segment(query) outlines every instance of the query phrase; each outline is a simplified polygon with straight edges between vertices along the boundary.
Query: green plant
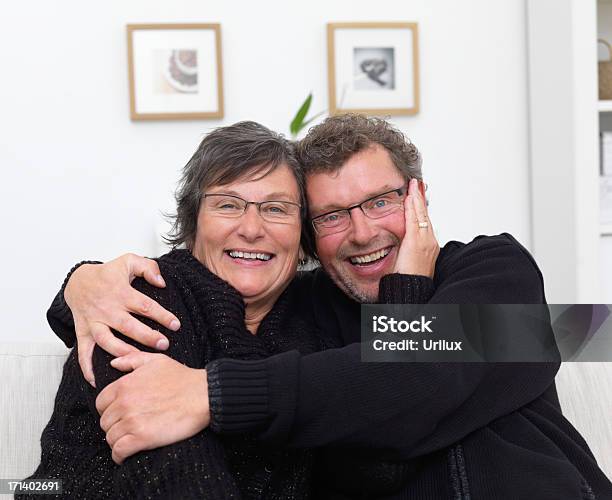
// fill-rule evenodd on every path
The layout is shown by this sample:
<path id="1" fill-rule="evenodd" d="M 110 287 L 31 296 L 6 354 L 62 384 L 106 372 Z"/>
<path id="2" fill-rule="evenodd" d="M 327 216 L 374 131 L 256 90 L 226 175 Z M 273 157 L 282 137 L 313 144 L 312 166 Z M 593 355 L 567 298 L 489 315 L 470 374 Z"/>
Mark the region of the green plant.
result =
<path id="1" fill-rule="evenodd" d="M 313 121 L 327 112 L 327 110 L 323 110 L 312 117 L 306 120 L 306 117 L 310 109 L 312 101 L 312 92 L 311 92 L 300 107 L 297 112 L 290 124 L 290 132 L 293 139 L 296 139 L 300 131 Z"/>

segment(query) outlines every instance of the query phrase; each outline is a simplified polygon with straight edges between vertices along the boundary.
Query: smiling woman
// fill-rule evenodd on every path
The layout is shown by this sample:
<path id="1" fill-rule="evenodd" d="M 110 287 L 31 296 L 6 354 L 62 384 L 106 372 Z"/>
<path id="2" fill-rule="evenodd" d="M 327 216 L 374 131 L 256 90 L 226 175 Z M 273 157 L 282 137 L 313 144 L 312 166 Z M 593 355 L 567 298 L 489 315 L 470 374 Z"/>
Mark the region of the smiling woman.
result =
<path id="1" fill-rule="evenodd" d="M 240 292 L 246 303 L 247 324 L 250 331 L 255 334 L 259 323 L 296 273 L 300 241 L 300 190 L 294 174 L 288 165 L 282 164 L 262 175 L 246 172 L 246 176 L 228 184 L 205 187 L 206 193 L 198 215 L 198 228 L 192 254 L 211 271 L 221 277 Z M 245 201 L 253 199 L 263 201 Z"/>
<path id="2" fill-rule="evenodd" d="M 306 354 L 321 349 L 318 333 L 301 317 L 292 282 L 299 260 L 302 223 L 305 212 L 304 180 L 290 142 L 255 122 L 244 122 L 215 130 L 205 138 L 184 169 L 177 193 L 177 212 L 169 239 L 175 246 L 186 245 L 157 259 L 167 287 L 158 290 L 139 278 L 133 282 L 134 287 L 160 303 L 180 320 L 181 331 L 172 337 L 170 330 L 161 330 L 172 340 L 166 354 L 139 352 L 113 359 L 134 350 L 135 343 L 121 334 L 106 352 L 96 345 L 93 355 L 96 390 L 83 379 L 77 360 L 77 349 L 73 350 L 65 366 L 52 418 L 42 435 L 42 460 L 33 477 L 63 478 L 63 494 L 75 498 L 271 498 L 308 498 L 312 454 L 305 451 L 262 451 L 251 437 L 223 438 L 203 429 L 209 425 L 207 383 L 203 368 L 217 358 L 258 359 L 293 349 Z M 159 411 L 160 405 L 167 409 L 162 419 L 151 418 L 152 407 Z M 73 329 L 67 328 L 64 335 L 74 335 Z M 176 397 L 188 395 L 182 404 Z M 81 341 L 79 351 L 88 352 Z M 122 371 L 133 371 L 122 378 Z"/>

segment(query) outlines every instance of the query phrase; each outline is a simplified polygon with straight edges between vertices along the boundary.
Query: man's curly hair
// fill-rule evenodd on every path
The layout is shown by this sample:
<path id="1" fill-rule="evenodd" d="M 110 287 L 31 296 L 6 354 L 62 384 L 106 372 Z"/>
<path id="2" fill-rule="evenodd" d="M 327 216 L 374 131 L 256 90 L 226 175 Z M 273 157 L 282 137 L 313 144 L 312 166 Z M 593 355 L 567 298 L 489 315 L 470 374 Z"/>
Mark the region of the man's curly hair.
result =
<path id="1" fill-rule="evenodd" d="M 421 164 L 422 158 L 417 148 L 397 129 L 383 119 L 356 114 L 343 114 L 329 117 L 321 123 L 311 128 L 305 138 L 296 143 L 296 154 L 306 176 L 316 173 L 337 171 L 354 155 L 376 144 L 383 146 L 388 152 L 395 166 L 406 180 L 414 178 L 422 180 Z M 316 239 L 312 225 L 309 220 L 304 227 L 303 248 L 309 257 L 318 259 L 315 243 Z"/>
<path id="2" fill-rule="evenodd" d="M 418 150 L 403 133 L 383 119 L 356 114 L 343 114 L 329 117 L 321 123 L 311 128 L 305 138 L 297 143 L 297 150 L 298 158 L 305 171 L 306 175 L 321 172 L 333 172 L 340 169 L 349 158 L 375 144 L 379 144 L 387 150 L 394 164 L 406 180 L 414 178 L 422 180 L 422 174 L 421 169 L 422 159 Z"/>

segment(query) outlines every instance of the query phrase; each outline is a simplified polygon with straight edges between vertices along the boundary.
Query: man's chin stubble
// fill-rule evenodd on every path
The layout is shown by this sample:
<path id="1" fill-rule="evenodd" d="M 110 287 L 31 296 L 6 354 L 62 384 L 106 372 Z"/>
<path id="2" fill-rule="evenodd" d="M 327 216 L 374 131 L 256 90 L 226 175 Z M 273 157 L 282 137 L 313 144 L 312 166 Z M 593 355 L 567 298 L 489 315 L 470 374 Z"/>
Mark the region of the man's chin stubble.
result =
<path id="1" fill-rule="evenodd" d="M 378 289 L 370 293 L 362 289 L 353 281 L 348 273 L 341 271 L 335 270 L 330 275 L 331 278 L 338 287 L 347 295 L 354 300 L 361 303 L 376 303 L 378 300 Z"/>

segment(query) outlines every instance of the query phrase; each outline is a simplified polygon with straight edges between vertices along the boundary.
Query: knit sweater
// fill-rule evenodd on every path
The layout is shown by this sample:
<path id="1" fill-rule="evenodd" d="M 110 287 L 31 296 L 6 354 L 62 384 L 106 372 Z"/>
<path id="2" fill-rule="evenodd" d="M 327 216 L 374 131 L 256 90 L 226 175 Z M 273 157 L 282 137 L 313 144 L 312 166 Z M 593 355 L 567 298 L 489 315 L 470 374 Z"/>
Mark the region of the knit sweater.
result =
<path id="1" fill-rule="evenodd" d="M 209 391 L 214 429 L 221 434 L 254 433 L 261 442 L 288 447 L 327 447 L 329 451 L 320 457 L 317 479 L 320 498 L 376 498 L 394 488 L 396 494 L 384 498 L 420 499 L 459 498 L 513 499 L 612 498 L 611 485 L 598 468 L 586 444 L 560 412 L 554 384 L 557 364 L 517 363 L 360 363 L 359 305 L 345 296 L 321 270 L 300 275 L 294 289 L 303 313 L 311 317 L 325 335 L 346 347 L 308 355 L 290 352 L 255 361 L 222 360 L 209 364 Z M 449 242 L 440 251 L 433 280 L 419 276 L 389 275 L 380 281 L 380 300 L 389 303 L 544 303 L 543 277 L 529 253 L 507 233 L 492 237 L 481 236 L 469 243 Z M 65 335 L 59 325 L 72 322 L 61 291 L 48 313 L 49 323 L 69 346 L 75 338 Z M 249 410 L 244 400 L 268 410 L 260 414 Z M 395 460 L 395 467 L 376 468 L 376 464 L 387 464 Z M 400 468 L 402 484 L 395 484 Z M 248 388 L 241 380 L 249 379 Z"/>
<path id="2" fill-rule="evenodd" d="M 62 478 L 64 497 L 71 498 L 198 498 L 216 499 L 237 498 L 308 498 L 310 489 L 311 454 L 303 451 L 266 451 L 249 435 L 219 437 L 207 429 L 186 440 L 154 450 L 140 452 L 128 458 L 119 466 L 112 461 L 110 448 L 100 427 L 94 399 L 102 389 L 124 374 L 110 367 L 111 356 L 96 346 L 93 359 L 97 390 L 85 382 L 79 368 L 76 347 L 70 354 L 65 366 L 52 417 L 41 438 L 42 452 L 41 464 L 31 477 L 38 478 Z M 228 284 L 208 271 L 185 250 L 176 250 L 157 260 L 167 285 L 164 289 L 154 288 L 138 278 L 132 285 L 157 301 L 180 319 L 182 327 L 178 334 L 161 329 L 171 340 L 167 355 L 192 368 L 203 368 L 209 361 L 222 357 L 253 360 L 289 350 L 306 354 L 321 348 L 312 326 L 303 321 L 295 309 L 294 290 L 290 285 L 261 324 L 255 336 L 245 328 L 245 307 L 241 296 Z M 63 325 L 62 336 L 74 336 L 74 331 Z M 253 412 L 265 413 L 266 408 L 255 405 Z M 139 318 L 152 326 L 154 322 Z"/>
<path id="3" fill-rule="evenodd" d="M 326 273 L 319 270 L 299 276 L 296 289 L 304 308 L 323 332 L 345 346 L 305 356 L 290 351 L 267 359 L 245 363 L 221 360 L 207 366 L 215 375 L 214 383 L 209 383 L 214 430 L 224 433 L 238 433 L 257 427 L 260 440 L 281 445 L 312 447 L 327 445 L 372 446 L 389 450 L 391 457 L 406 458 L 425 453 L 453 443 L 471 431 L 536 399 L 553 385 L 558 365 L 537 363 L 361 363 L 360 304 L 350 299 L 336 287 Z M 437 303 L 441 304 L 472 303 L 541 303 L 545 301 L 542 276 L 529 253 L 509 235 L 477 238 L 469 244 L 450 242 L 443 247 L 437 260 L 434 278 L 394 274 L 381 278 L 379 294 L 382 303 Z M 243 419 L 244 405 L 235 404 L 234 396 L 283 379 L 284 389 L 266 393 L 269 415 Z M 262 374 L 252 381 L 251 389 L 242 386 L 234 374 L 243 376 L 255 369 Z M 415 381 L 409 384 L 389 384 L 393 380 Z M 403 441 L 390 431 L 402 431 Z M 217 398 L 218 389 L 224 396 Z"/>
<path id="4" fill-rule="evenodd" d="M 585 441 L 562 415 L 553 380 L 559 365 L 554 363 L 360 363 L 359 305 L 345 296 L 321 270 L 301 277 L 302 303 L 311 304 L 314 320 L 329 336 L 335 332 L 346 347 L 304 356 L 289 352 L 262 361 L 239 363 L 220 359 L 207 367 L 217 374 L 209 390 L 213 412 L 213 428 L 220 433 L 239 433 L 257 427 L 260 440 L 290 447 L 326 446 L 326 451 L 319 456 L 316 476 L 317 498 L 372 498 L 430 500 L 443 499 L 612 499 L 612 484 L 599 469 Z M 477 238 L 470 243 L 450 242 L 441 249 L 433 279 L 420 276 L 388 275 L 381 280 L 378 301 L 388 303 L 488 304 L 545 303 L 543 278 L 532 256 L 509 234 Z M 252 416 L 244 420 L 244 387 L 235 381 L 257 368 L 263 386 L 282 379 L 284 389 L 266 393 L 269 413 L 260 419 Z"/>

